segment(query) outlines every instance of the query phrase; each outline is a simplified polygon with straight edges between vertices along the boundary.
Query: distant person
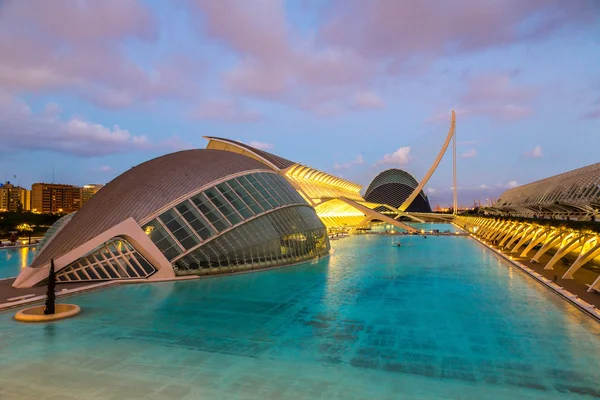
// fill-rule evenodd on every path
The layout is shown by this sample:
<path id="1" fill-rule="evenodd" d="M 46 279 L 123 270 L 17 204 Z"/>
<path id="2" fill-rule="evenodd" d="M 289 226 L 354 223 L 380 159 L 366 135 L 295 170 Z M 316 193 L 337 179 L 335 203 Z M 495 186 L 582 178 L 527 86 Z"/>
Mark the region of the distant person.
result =
<path id="1" fill-rule="evenodd" d="M 399 242 L 397 242 L 396 245 L 398 247 L 402 247 L 402 244 Z"/>
<path id="2" fill-rule="evenodd" d="M 425 239 L 427 239 L 427 236 L 425 235 L 422 237 Z"/>

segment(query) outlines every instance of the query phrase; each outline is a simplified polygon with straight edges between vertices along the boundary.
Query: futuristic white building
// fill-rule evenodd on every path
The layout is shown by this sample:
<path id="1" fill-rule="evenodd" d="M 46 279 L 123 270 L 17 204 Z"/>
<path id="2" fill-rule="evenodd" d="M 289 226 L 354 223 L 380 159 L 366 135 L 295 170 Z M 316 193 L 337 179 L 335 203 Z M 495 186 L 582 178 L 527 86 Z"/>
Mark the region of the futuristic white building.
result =
<path id="1" fill-rule="evenodd" d="M 88 201 L 81 210 L 63 217 L 48 231 L 32 264 L 23 270 L 14 283 L 14 287 L 31 287 L 47 279 L 50 262 L 54 258 L 58 282 L 69 282 L 135 279 L 153 280 L 191 274 L 210 274 L 291 264 L 328 254 L 329 244 L 326 229 L 313 209 L 285 179 L 263 163 L 244 155 L 218 150 L 189 150 L 165 155 L 136 166 L 113 180 Z"/>
<path id="2" fill-rule="evenodd" d="M 560 217 L 589 218 L 593 215 L 600 213 L 600 162 L 591 165 L 570 171 L 511 189 L 504 192 L 494 206 L 485 210 L 490 214 L 509 214 L 517 216 L 531 217 L 535 215 L 562 218 Z"/>
<path id="3" fill-rule="evenodd" d="M 400 208 L 412 194 L 419 185 L 417 181 L 412 175 L 405 171 L 400 169 L 393 168 L 384 171 L 379 174 L 372 180 L 365 193 L 364 197 L 368 202 L 386 204 L 396 208 Z M 405 211 L 410 212 L 431 213 L 432 211 L 427 195 L 421 190 L 418 194 L 407 207 Z"/>

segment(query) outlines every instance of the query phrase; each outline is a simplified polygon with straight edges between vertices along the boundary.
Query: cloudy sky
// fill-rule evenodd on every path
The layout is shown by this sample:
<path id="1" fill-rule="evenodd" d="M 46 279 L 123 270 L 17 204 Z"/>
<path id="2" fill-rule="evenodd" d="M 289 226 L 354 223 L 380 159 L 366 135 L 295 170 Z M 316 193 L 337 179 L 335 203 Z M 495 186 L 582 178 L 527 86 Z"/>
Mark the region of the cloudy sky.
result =
<path id="1" fill-rule="evenodd" d="M 600 161 L 600 2 L 593 0 L 456 0 L 451 2 L 386 0 L 178 0 L 174 1 L 132 0 L 0 0 L 0 175 L 26 186 L 41 180 L 77 184 L 106 182 L 134 165 L 167 152 L 207 145 L 202 135 L 221 136 L 250 143 L 277 154 L 366 185 L 381 170 L 396 166 L 419 176 L 435 154 L 454 108 L 457 114 L 460 203 L 497 195 L 510 187 Z M 427 187 L 433 205 L 450 201 L 451 161 L 447 156 Z"/>

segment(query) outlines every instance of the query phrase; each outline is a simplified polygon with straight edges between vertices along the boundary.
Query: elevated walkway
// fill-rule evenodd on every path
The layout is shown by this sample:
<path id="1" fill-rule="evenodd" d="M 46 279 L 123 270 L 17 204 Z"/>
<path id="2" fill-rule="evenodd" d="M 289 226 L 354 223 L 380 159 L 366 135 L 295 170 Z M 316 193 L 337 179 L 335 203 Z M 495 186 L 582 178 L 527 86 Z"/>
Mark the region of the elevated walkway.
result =
<path id="1" fill-rule="evenodd" d="M 366 218 L 358 225 L 358 227 L 363 226 L 374 219 L 376 219 L 394 226 L 400 229 L 405 230 L 409 232 L 417 232 L 417 229 L 409 225 L 373 210 L 354 201 L 344 197 L 340 197 L 339 200 L 343 202 L 364 214 Z"/>

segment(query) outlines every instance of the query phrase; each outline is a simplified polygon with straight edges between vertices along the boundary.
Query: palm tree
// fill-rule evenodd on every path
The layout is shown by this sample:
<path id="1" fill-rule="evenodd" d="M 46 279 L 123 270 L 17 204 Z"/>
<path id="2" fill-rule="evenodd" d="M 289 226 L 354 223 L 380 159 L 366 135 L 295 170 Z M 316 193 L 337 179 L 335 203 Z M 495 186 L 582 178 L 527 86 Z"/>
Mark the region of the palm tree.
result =
<path id="1" fill-rule="evenodd" d="M 54 261 L 55 260 L 51 259 L 51 264 L 48 277 L 47 289 L 45 305 L 44 314 L 47 315 L 55 313 L 55 295 L 56 277 L 54 269 Z"/>
<path id="2" fill-rule="evenodd" d="M 33 231 L 33 227 L 29 224 L 27 223 L 24 223 L 17 225 L 16 229 L 21 233 L 26 232 L 28 233 L 29 240 L 28 243 L 31 244 L 31 236 Z"/>

